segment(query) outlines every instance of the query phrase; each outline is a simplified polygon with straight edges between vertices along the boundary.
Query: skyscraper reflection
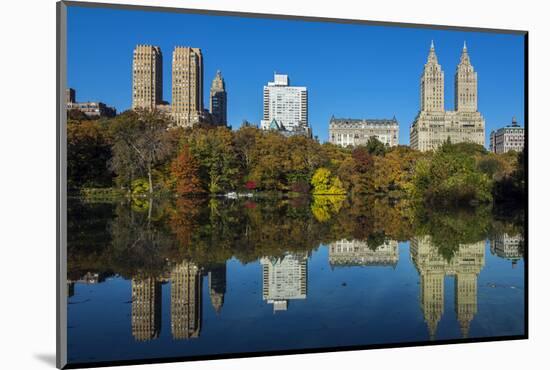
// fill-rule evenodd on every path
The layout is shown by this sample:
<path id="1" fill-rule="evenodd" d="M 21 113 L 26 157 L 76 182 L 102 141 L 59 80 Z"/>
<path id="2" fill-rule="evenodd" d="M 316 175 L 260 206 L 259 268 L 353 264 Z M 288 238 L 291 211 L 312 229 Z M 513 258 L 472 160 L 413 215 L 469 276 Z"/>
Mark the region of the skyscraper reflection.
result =
<path id="1" fill-rule="evenodd" d="M 420 275 L 420 301 L 431 339 L 435 339 L 438 324 L 444 312 L 444 279 L 447 274 L 455 277 L 455 310 L 463 338 L 468 336 L 471 321 L 477 312 L 477 278 L 485 263 L 485 241 L 469 244 L 460 244 L 457 251 L 448 259 L 440 253 L 439 249 L 432 241 L 430 235 L 411 239 L 410 247 L 411 257 Z"/>
<path id="2" fill-rule="evenodd" d="M 307 295 L 307 263 L 308 255 L 304 252 L 298 252 L 296 253 L 288 253 L 283 256 L 278 258 L 272 257 L 264 257 L 259 260 L 262 265 L 263 275 L 263 299 L 273 306 L 274 313 L 287 310 L 289 300 L 305 299 Z"/>
<path id="3" fill-rule="evenodd" d="M 171 286 L 171 330 L 173 339 L 185 339 L 198 337 L 200 332 L 202 303 L 201 289 L 202 285 L 202 275 L 198 266 L 188 261 L 184 261 L 175 265 L 172 269 L 170 274 Z"/>
<path id="4" fill-rule="evenodd" d="M 131 316 L 132 326 L 132 334 L 137 341 L 145 341 L 157 338 L 160 332 L 161 324 L 161 283 L 157 279 L 149 277 L 150 278 L 136 278 L 132 279 L 132 312 Z"/>
<path id="5" fill-rule="evenodd" d="M 224 298 L 226 291 L 226 264 L 222 263 L 211 267 L 208 273 L 208 278 L 209 292 L 211 303 L 213 307 L 217 314 L 219 314 L 224 303 Z"/>

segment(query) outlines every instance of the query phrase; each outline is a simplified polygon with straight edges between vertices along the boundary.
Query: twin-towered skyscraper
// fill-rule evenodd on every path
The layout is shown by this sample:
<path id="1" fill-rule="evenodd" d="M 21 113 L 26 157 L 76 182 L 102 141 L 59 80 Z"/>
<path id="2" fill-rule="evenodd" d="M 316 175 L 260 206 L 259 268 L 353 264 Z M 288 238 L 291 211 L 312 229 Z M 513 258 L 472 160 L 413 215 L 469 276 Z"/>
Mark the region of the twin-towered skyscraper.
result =
<path id="1" fill-rule="evenodd" d="M 438 61 L 432 40 L 427 62 L 421 77 L 420 92 L 420 110 L 411 127 L 410 134 L 410 144 L 412 148 L 423 151 L 434 150 L 449 139 L 452 143 L 471 142 L 484 145 L 485 141 L 485 122 L 477 107 L 478 98 L 477 91 L 477 75 L 470 61 L 467 48 L 465 42 L 455 76 L 455 111 L 445 111 L 444 104 L 444 73 Z"/>
<path id="2" fill-rule="evenodd" d="M 219 70 L 213 81 L 210 96 L 211 114 L 204 109 L 203 98 L 203 58 L 201 49 L 175 46 L 172 58 L 172 106 L 162 99 L 163 81 L 163 57 L 159 46 L 137 45 L 133 54 L 133 66 L 132 109 L 138 108 L 151 110 L 156 109 L 169 113 L 178 127 L 191 127 L 198 123 L 205 122 L 220 125 L 227 125 L 226 103 L 227 95 L 223 78 Z"/>

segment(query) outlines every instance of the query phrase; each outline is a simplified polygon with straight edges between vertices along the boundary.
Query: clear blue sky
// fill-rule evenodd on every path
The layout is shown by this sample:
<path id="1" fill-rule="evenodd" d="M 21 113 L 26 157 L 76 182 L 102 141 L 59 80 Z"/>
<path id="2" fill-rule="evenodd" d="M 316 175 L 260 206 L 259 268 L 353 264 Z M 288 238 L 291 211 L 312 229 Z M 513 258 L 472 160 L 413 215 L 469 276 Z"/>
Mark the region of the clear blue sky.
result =
<path id="1" fill-rule="evenodd" d="M 467 42 L 471 61 L 478 74 L 479 109 L 486 121 L 486 137 L 495 128 L 508 124 L 515 115 L 523 126 L 524 104 L 524 83 L 523 36 L 514 35 L 376 26 L 202 15 L 71 7 L 68 11 L 68 84 L 77 90 L 77 101 L 101 101 L 114 106 L 121 112 L 131 107 L 131 78 L 132 52 L 136 44 L 159 45 L 163 53 L 164 85 L 163 99 L 171 102 L 171 59 L 174 46 L 201 47 L 204 59 L 204 101 L 207 108 L 209 87 L 217 69 L 222 71 L 228 93 L 228 122 L 236 129 L 244 119 L 259 124 L 262 112 L 262 88 L 273 76 L 274 71 L 288 74 L 293 85 L 307 86 L 309 94 L 309 121 L 314 134 L 324 141 L 328 139 L 328 122 L 331 116 L 358 118 L 390 118 L 396 116 L 400 125 L 400 144 L 409 144 L 409 128 L 419 109 L 419 79 L 428 54 L 430 40 L 434 40 L 438 59 L 445 73 L 445 107 L 452 110 L 454 104 L 454 73 L 460 57 L 463 41 Z"/>

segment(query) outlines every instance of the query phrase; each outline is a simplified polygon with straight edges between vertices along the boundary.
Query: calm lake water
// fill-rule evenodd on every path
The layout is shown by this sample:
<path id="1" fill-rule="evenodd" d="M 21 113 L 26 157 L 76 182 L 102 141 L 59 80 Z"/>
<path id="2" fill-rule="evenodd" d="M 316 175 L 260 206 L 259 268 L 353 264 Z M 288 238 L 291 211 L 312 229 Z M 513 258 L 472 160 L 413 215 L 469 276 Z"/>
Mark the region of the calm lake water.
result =
<path id="1" fill-rule="evenodd" d="M 68 294 L 68 363 L 77 363 L 296 349 L 417 342 L 422 341 L 524 335 L 524 271 L 523 214 L 518 211 L 498 212 L 487 207 L 441 212 L 414 210 L 404 204 L 378 200 L 353 201 L 341 198 L 320 197 L 315 199 L 237 199 L 178 200 L 174 202 L 126 201 L 115 203 L 85 203 L 74 199 L 69 201 Z"/>

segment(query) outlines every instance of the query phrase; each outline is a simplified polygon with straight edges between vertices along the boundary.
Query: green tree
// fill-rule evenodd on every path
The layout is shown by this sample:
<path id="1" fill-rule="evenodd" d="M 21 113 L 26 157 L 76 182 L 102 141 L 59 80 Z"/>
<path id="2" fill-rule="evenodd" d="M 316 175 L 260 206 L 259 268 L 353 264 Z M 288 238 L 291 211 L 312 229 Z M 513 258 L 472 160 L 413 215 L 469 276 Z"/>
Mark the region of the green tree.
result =
<path id="1" fill-rule="evenodd" d="M 387 149 L 387 147 L 375 137 L 370 137 L 367 142 L 365 146 L 369 154 L 376 156 L 382 156 L 386 153 Z"/>
<path id="2" fill-rule="evenodd" d="M 429 160 L 418 161 L 415 174 L 413 181 L 414 185 L 413 193 L 417 199 L 433 205 L 438 205 L 467 203 L 472 201 L 487 202 L 492 200 L 491 190 L 492 184 L 490 178 L 477 168 L 475 158 L 456 149 L 452 144 L 445 144 L 433 154 L 433 157 Z"/>

